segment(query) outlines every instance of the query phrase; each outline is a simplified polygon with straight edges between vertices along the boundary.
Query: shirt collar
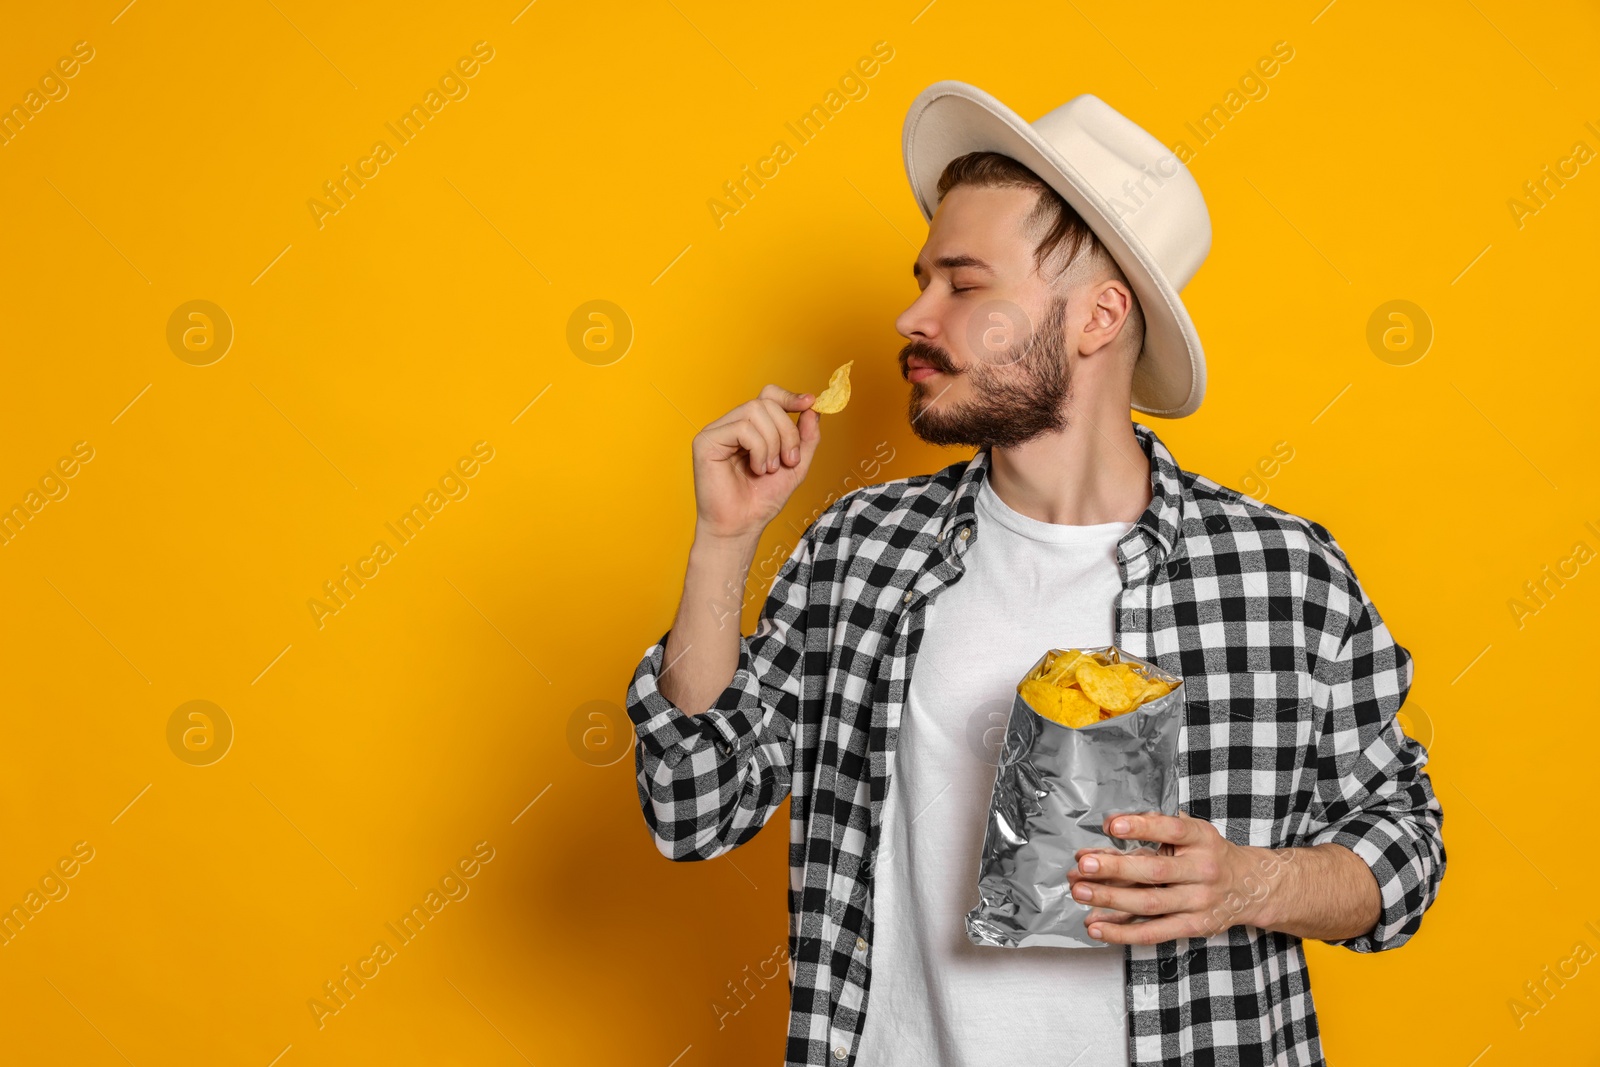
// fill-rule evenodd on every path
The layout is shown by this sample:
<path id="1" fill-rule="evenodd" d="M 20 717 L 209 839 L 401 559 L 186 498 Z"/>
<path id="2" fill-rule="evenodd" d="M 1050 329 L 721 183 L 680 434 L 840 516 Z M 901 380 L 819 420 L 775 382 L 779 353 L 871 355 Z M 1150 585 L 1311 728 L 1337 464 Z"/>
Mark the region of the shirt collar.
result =
<path id="1" fill-rule="evenodd" d="M 1157 550 L 1157 563 L 1171 556 L 1177 548 L 1184 514 L 1184 473 L 1170 451 L 1152 429 L 1136 421 L 1132 423 L 1135 436 L 1149 461 L 1152 492 L 1151 502 L 1134 525 Z M 990 476 L 991 450 L 983 447 L 960 471 L 954 492 L 941 510 L 938 539 L 948 545 L 961 529 L 970 529 L 968 544 L 977 537 L 976 503 L 979 487 Z"/>

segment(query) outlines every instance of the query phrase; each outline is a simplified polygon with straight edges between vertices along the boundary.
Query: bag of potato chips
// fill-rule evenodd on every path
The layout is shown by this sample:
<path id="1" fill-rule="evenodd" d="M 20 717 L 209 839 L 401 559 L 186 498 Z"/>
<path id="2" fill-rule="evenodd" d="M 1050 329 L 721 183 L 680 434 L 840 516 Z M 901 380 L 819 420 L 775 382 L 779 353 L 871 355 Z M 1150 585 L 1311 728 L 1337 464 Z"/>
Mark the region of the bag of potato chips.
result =
<path id="1" fill-rule="evenodd" d="M 1112 814 L 1147 811 L 1178 814 L 1177 744 L 1185 705 L 1181 679 L 1114 646 L 1047 651 L 1019 683 L 1008 722 L 991 801 L 979 871 L 979 902 L 966 916 L 968 938 L 973 944 L 1015 948 L 1034 946 L 1103 947 L 1105 943 L 1088 938 L 1083 921 L 1092 908 L 1071 898 L 1067 877 L 1079 848 L 1092 847 L 1126 852 L 1156 852 L 1156 845 L 1111 837 L 1102 828 Z"/>

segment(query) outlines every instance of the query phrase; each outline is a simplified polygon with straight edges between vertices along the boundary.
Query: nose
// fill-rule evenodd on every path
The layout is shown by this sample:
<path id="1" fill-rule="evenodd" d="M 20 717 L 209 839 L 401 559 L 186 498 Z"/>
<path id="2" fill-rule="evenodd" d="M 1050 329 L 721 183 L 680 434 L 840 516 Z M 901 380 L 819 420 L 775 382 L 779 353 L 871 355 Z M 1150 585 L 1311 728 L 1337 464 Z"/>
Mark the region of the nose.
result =
<path id="1" fill-rule="evenodd" d="M 937 302 L 932 293 L 933 287 L 931 286 L 920 294 L 916 300 L 896 318 L 895 325 L 897 332 L 909 340 L 920 340 L 936 344 L 942 332 L 935 308 Z"/>

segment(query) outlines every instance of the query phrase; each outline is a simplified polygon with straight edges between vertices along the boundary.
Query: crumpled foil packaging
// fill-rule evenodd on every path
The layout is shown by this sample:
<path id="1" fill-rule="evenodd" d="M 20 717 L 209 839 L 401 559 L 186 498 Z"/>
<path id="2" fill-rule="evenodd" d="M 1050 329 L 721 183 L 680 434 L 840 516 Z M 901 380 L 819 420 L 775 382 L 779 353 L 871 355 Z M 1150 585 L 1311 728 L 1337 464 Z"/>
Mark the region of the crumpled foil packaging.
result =
<path id="1" fill-rule="evenodd" d="M 1109 815 L 1145 811 L 1178 814 L 1178 742 L 1185 700 L 1181 679 L 1112 645 L 1079 650 L 1105 654 L 1108 661 L 1141 664 L 1149 675 L 1173 685 L 1173 690 L 1128 712 L 1086 727 L 1068 727 L 1036 713 L 1019 692 L 1014 697 L 992 795 L 978 879 L 980 901 L 965 917 L 969 941 L 978 945 L 1013 948 L 1038 946 L 1103 947 L 1107 943 L 1089 938 L 1083 924 L 1092 907 L 1073 900 L 1067 880 L 1079 848 L 1094 847 L 1127 853 L 1159 851 L 1155 844 L 1114 838 L 1102 829 Z M 1044 653 L 1023 680 L 1037 676 L 1051 653 Z"/>

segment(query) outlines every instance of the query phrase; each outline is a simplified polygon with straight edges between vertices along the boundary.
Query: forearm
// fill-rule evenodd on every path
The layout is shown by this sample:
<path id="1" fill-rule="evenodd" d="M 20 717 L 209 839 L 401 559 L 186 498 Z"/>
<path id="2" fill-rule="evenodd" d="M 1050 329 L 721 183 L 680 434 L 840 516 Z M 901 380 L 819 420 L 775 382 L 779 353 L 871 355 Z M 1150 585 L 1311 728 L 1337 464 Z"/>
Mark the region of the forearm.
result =
<path id="1" fill-rule="evenodd" d="M 1303 848 L 1275 849 L 1244 847 L 1253 877 L 1259 880 L 1260 890 L 1245 884 L 1245 898 L 1251 902 L 1239 921 L 1257 927 L 1284 932 L 1304 939 L 1337 940 L 1352 938 L 1371 931 L 1381 915 L 1381 899 L 1377 882 L 1367 863 L 1343 845 L 1325 843 Z"/>
<path id="2" fill-rule="evenodd" d="M 758 547 L 759 536 L 735 540 L 708 536 L 697 531 L 689 556 L 682 598 L 663 651 L 663 670 L 656 683 L 661 694 L 689 715 L 704 713 L 731 682 L 738 666 L 745 584 Z"/>

